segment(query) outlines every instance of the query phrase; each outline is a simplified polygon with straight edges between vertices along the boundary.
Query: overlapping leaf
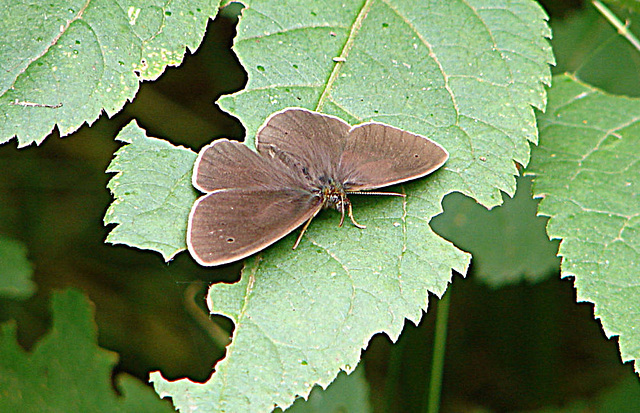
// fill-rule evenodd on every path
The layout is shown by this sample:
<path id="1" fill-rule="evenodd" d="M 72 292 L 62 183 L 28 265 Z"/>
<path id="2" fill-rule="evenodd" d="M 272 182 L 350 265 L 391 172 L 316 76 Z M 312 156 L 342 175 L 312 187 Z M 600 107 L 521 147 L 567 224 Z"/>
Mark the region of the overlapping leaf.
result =
<path id="1" fill-rule="evenodd" d="M 5 236 L 0 235 L 0 297 L 5 297 L 22 299 L 27 298 L 33 294 L 35 290 L 35 284 L 31 279 L 33 271 L 32 267 L 27 258 L 27 251 L 25 246 L 18 241 Z"/>
<path id="2" fill-rule="evenodd" d="M 372 334 L 384 332 L 396 340 L 406 317 L 416 323 L 427 306 L 428 291 L 441 295 L 450 279 L 452 268 L 464 273 L 469 258 L 432 232 L 427 222 L 441 211 L 440 203 L 445 194 L 459 190 L 489 207 L 501 202 L 500 189 L 512 195 L 515 188 L 515 163 L 528 164 L 529 143 L 538 139 L 532 107 L 545 107 L 544 83 L 550 83 L 548 63 L 552 62 L 544 13 L 534 1 L 517 1 L 499 6 L 487 1 L 444 2 L 382 1 L 349 2 L 251 2 L 243 13 L 234 47 L 250 78 L 245 90 L 220 100 L 220 106 L 239 117 L 247 129 L 247 143 L 251 145 L 257 128 L 269 114 L 287 106 L 300 106 L 333 114 L 353 123 L 370 120 L 380 121 L 428 136 L 449 150 L 451 157 L 445 167 L 428 178 L 395 189 L 407 193 L 407 199 L 353 197 L 356 218 L 368 228 L 337 228 L 337 214 L 326 212 L 313 222 L 297 251 L 291 251 L 295 233 L 249 261 L 238 284 L 213 285 L 208 296 L 211 312 L 231 317 L 236 325 L 232 344 L 210 380 L 203 384 L 182 380 L 168 382 L 155 372 L 151 377 L 160 395 L 170 395 L 180 410 L 225 411 L 270 411 L 274 405 L 287 408 L 298 394 L 306 398 L 315 382 L 326 387 L 340 370 L 353 371 Z"/>
<path id="3" fill-rule="evenodd" d="M 75 131 L 84 123 L 93 123 L 103 110 L 110 116 L 118 112 L 137 92 L 140 80 L 156 79 L 168 65 L 180 65 L 185 53 L 185 46 L 194 51 L 201 42 L 208 19 L 216 15 L 219 1 L 204 0 L 192 1 L 184 0 L 172 1 L 144 0 L 122 5 L 117 3 L 84 0 L 35 2 L 22 1 L 4 1 L 0 7 L 3 17 L 0 21 L 1 42 L 0 47 L 0 111 L 5 115 L 0 118 L 0 144 L 17 136 L 19 146 L 40 144 L 56 125 L 63 137 Z"/>
<path id="4" fill-rule="evenodd" d="M 0 386 L 2 393 L 0 400 L 0 411 L 11 412 L 72 411 L 81 412 L 169 412 L 173 411 L 168 403 L 160 401 L 153 391 L 136 379 L 124 374 L 119 374 L 116 379 L 119 395 L 113 387 L 112 370 L 117 361 L 116 355 L 97 347 L 97 333 L 89 301 L 79 291 L 70 290 L 53 295 L 53 322 L 51 331 L 36 344 L 31 352 L 26 352 L 17 342 L 15 323 L 9 322 L 0 326 L 0 352 L 3 356 L 0 360 Z"/>
<path id="5" fill-rule="evenodd" d="M 115 198 L 105 214 L 104 224 L 117 224 L 108 236 L 106 241 L 116 244 L 122 243 L 144 249 L 150 249 L 161 253 L 166 261 L 185 248 L 186 228 L 190 208 L 196 198 L 196 192 L 191 183 L 192 169 L 197 154 L 188 149 L 174 146 L 166 141 L 146 136 L 143 130 L 133 121 L 120 132 L 116 140 L 128 143 L 117 151 L 106 172 L 118 173 L 110 180 L 108 186 Z"/>
<path id="6" fill-rule="evenodd" d="M 640 100 L 608 95 L 566 76 L 556 77 L 551 91 L 548 113 L 539 117 L 541 136 L 540 145 L 535 151 L 529 171 L 537 175 L 534 182 L 534 195 L 543 198 L 539 206 L 539 214 L 550 217 L 547 229 L 549 237 L 561 239 L 559 253 L 562 257 L 562 275 L 574 277 L 578 300 L 592 302 L 595 306 L 595 316 L 600 319 L 607 336 L 619 336 L 620 351 L 623 361 L 635 360 L 635 370 L 640 373 L 640 332 L 638 325 L 640 310 L 640 288 L 638 283 L 640 256 Z"/>

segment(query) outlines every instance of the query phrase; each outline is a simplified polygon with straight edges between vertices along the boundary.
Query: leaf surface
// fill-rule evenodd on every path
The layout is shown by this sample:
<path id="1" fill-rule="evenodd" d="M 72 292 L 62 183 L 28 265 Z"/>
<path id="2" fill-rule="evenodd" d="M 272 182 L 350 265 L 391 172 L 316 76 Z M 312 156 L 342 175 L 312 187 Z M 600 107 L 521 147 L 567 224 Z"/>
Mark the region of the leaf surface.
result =
<path id="1" fill-rule="evenodd" d="M 4 0 L 0 6 L 4 18 L 0 20 L 0 33 L 4 34 L 0 47 L 0 111 L 5 115 L 0 118 L 0 143 L 5 143 L 17 135 L 18 147 L 41 143 L 56 125 L 62 136 L 69 135 L 86 122 L 91 125 L 104 110 L 110 117 L 121 110 L 125 103 L 136 95 L 140 81 L 156 79 L 169 64 L 175 66 L 181 63 L 187 48 L 194 52 L 202 40 L 208 20 L 216 15 L 219 1 L 203 0 L 192 1 L 184 0 L 173 1 L 143 0 L 120 5 L 115 2 L 78 0 L 37 2 Z"/>
<path id="2" fill-rule="evenodd" d="M 548 113 L 539 116 L 541 136 L 540 146 L 535 149 L 529 171 L 536 175 L 534 183 L 534 196 L 543 198 L 539 205 L 539 214 L 550 217 L 547 230 L 550 239 L 562 239 L 558 253 L 562 258 L 562 277 L 574 277 L 578 301 L 586 301 L 595 304 L 595 316 L 600 319 L 607 337 L 618 336 L 622 361 L 635 361 L 635 371 L 640 373 L 640 330 L 638 324 L 640 309 L 640 287 L 638 283 L 640 262 L 640 120 L 640 100 L 608 95 L 567 76 L 558 76 L 551 91 Z"/>
<path id="3" fill-rule="evenodd" d="M 106 241 L 115 244 L 122 244 L 160 252 L 166 261 L 185 248 L 186 228 L 190 209 L 197 196 L 196 192 L 191 183 L 192 169 L 197 155 L 192 151 L 183 147 L 177 147 L 163 140 L 146 136 L 145 132 L 132 120 L 118 135 L 116 139 L 127 144 L 117 151 L 106 172 L 117 173 L 110 181 L 108 185 L 115 199 L 106 212 L 104 219 L 105 225 L 117 224 L 107 237 Z"/>

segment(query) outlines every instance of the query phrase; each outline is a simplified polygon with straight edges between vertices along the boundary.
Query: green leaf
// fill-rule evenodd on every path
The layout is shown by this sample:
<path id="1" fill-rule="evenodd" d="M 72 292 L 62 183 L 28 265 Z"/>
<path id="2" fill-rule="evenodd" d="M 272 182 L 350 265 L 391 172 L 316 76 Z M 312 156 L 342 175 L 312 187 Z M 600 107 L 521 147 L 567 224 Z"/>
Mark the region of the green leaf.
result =
<path id="1" fill-rule="evenodd" d="M 335 381 L 324 390 L 316 385 L 311 392 L 308 400 L 301 399 L 297 399 L 291 407 L 285 413 L 341 413 L 345 412 L 352 413 L 364 413 L 372 411 L 369 401 L 369 393 L 368 386 L 364 372 L 364 366 L 360 365 L 354 372 L 348 375 L 344 372 L 339 373 Z"/>
<path id="2" fill-rule="evenodd" d="M 14 321 L 0 325 L 0 386 L 2 393 L 0 400 L 0 412 L 41 412 L 45 411 L 76 412 L 173 412 L 170 405 L 158 399 L 152 390 L 133 377 L 123 374 L 116 375 L 117 394 L 112 383 L 112 370 L 117 361 L 117 355 L 97 347 L 97 333 L 90 304 L 83 294 L 75 290 L 69 290 L 54 294 L 52 302 L 53 324 L 50 331 L 36 344 L 31 352 L 27 352 L 16 342 L 16 327 Z"/>
<path id="3" fill-rule="evenodd" d="M 108 235 L 106 241 L 115 244 L 122 244 L 160 252 L 166 261 L 172 259 L 174 255 L 186 248 L 186 230 L 189 212 L 197 196 L 196 192 L 191 183 L 192 169 L 197 155 L 187 148 L 174 146 L 160 139 L 148 137 L 135 121 L 131 121 L 118 135 L 116 139 L 128 143 L 117 151 L 106 172 L 117 172 L 108 185 L 115 198 L 105 214 L 104 224 L 118 224 Z"/>
<path id="4" fill-rule="evenodd" d="M 622 7 L 628 9 L 637 13 L 640 12 L 640 5 L 638 1 L 639 0 L 604 0 L 603 3 L 609 3 L 610 5 Z"/>
<path id="5" fill-rule="evenodd" d="M 48 2 L 5 1 L 2 7 L 4 19 L 0 19 L 0 33 L 4 34 L 0 47 L 0 60 L 4 68 L 0 72 L 0 111 L 5 115 L 0 118 L 0 143 L 8 142 L 16 134 L 19 147 L 41 143 L 56 125 L 62 136 L 69 135 L 86 122 L 91 125 L 104 110 L 110 117 L 120 111 L 126 102 L 133 99 L 142 80 L 156 79 L 168 65 L 180 65 L 187 47 L 193 52 L 201 42 L 208 20 L 216 15 L 219 1 L 203 0 L 191 1 L 183 0 L 173 1 L 143 0 L 123 6 L 111 2 L 65 1 L 53 0 Z"/>
<path id="6" fill-rule="evenodd" d="M 557 58 L 557 64 L 554 69 L 554 74 L 573 73 L 578 73 L 582 81 L 612 93 L 630 96 L 640 96 L 640 61 L 637 57 L 639 52 L 629 41 L 618 33 L 613 25 L 608 21 L 593 7 L 586 7 L 581 10 L 575 10 L 567 18 L 556 19 L 551 22 L 553 33 L 552 45 Z M 623 21 L 625 17 L 619 16 Z"/>
<path id="7" fill-rule="evenodd" d="M 634 413 L 640 411 L 640 389 L 637 378 L 625 375 L 623 379 L 613 385 L 595 396 L 585 400 L 580 400 L 566 403 L 561 407 L 549 407 L 536 410 L 527 411 L 521 413 L 574 413 L 597 412 Z"/>
<path id="8" fill-rule="evenodd" d="M 16 299 L 25 299 L 29 297 L 34 293 L 36 288 L 35 284 L 31 279 L 33 272 L 32 266 L 27 259 L 27 249 L 21 242 L 5 236 L 0 235 L 0 296 Z"/>
<path id="9" fill-rule="evenodd" d="M 534 182 L 534 196 L 543 198 L 539 205 L 539 214 L 550 217 L 547 229 L 550 239 L 562 239 L 558 253 L 562 258 L 562 277 L 574 277 L 578 301 L 594 302 L 596 317 L 600 319 L 607 337 L 618 336 L 622 361 L 635 360 L 635 370 L 640 373 L 640 330 L 637 325 L 640 312 L 640 289 L 638 285 L 638 269 L 640 265 L 640 123 L 638 119 L 640 100 L 608 95 L 568 76 L 554 78 L 554 86 L 550 91 L 549 112 L 539 117 L 541 136 L 540 145 L 535 151 L 529 171 L 537 175 Z"/>
<path id="10" fill-rule="evenodd" d="M 527 165 L 530 141 L 538 140 L 533 109 L 545 107 L 544 83 L 550 83 L 548 63 L 553 61 L 547 39 L 549 32 L 542 9 L 534 2 L 525 0 L 498 6 L 489 1 L 420 3 L 411 1 L 372 1 L 358 2 L 250 2 L 240 22 L 234 48 L 250 76 L 245 90 L 220 100 L 221 107 L 240 118 L 247 130 L 247 143 L 251 145 L 257 128 L 271 112 L 290 106 L 300 106 L 336 115 L 353 124 L 368 120 L 380 121 L 427 136 L 445 146 L 452 155 L 445 167 L 428 178 L 394 188 L 407 194 L 407 198 L 353 197 L 356 219 L 368 228 L 337 227 L 338 214 L 330 210 L 315 219 L 296 251 L 291 251 L 296 232 L 247 262 L 239 283 L 213 285 L 208 296 L 210 311 L 230 317 L 237 326 L 226 356 L 207 383 L 195 383 L 185 379 L 168 383 L 158 372 L 151 375 L 157 391 L 164 396 L 170 395 L 179 410 L 261 412 L 290 406 L 296 396 L 306 397 L 315 383 L 326 387 L 342 369 L 350 373 L 359 362 L 361 350 L 375 333 L 383 332 L 396 341 L 407 318 L 417 324 L 427 307 L 429 291 L 441 297 L 451 277 L 451 268 L 465 274 L 469 257 L 432 232 L 428 221 L 441 211 L 441 200 L 448 192 L 461 191 L 489 207 L 501 202 L 500 189 L 512 195 L 515 189 L 515 161 Z"/>
<path id="11" fill-rule="evenodd" d="M 238 93 L 221 98 L 218 105 L 239 118 L 246 128 L 248 144 L 252 144 L 257 128 L 271 113 L 289 106 L 300 106 L 336 115 L 351 123 L 375 120 L 413 131 L 434 139 L 450 151 L 451 158 L 441 178 L 450 190 L 457 190 L 476 199 L 486 207 L 501 203 L 500 189 L 511 195 L 515 192 L 515 171 L 514 160 L 524 165 L 528 164 L 529 147 L 527 141 L 537 142 L 537 133 L 532 105 L 542 109 L 546 103 L 543 83 L 550 84 L 549 63 L 554 61 L 546 38 L 550 36 L 544 12 L 535 2 L 525 0 L 511 3 L 510 7 L 500 7 L 482 0 L 463 3 L 435 2 L 427 6 L 413 1 L 372 2 L 293 2 L 289 4 L 255 1 L 243 12 L 234 47 L 249 76 L 246 88 Z M 345 58 L 345 63 L 333 61 L 334 56 Z"/>
<path id="12" fill-rule="evenodd" d="M 545 232 L 546 218 L 536 217 L 537 203 L 531 196 L 531 177 L 519 177 L 518 188 L 513 198 L 504 196 L 504 204 L 489 211 L 479 205 L 473 200 L 459 193 L 451 194 L 443 200 L 444 213 L 434 218 L 431 223 L 434 230 L 460 248 L 472 254 L 474 274 L 482 281 L 495 288 L 523 281 L 536 282 L 544 280 L 560 266 L 560 260 L 556 256 L 559 242 L 548 240 Z"/>

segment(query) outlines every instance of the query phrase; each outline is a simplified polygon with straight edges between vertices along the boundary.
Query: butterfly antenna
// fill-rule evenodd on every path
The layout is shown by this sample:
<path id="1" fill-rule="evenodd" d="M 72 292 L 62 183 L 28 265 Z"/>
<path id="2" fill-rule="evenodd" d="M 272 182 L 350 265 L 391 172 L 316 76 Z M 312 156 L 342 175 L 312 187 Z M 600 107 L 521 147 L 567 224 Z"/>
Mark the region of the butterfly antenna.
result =
<path id="1" fill-rule="evenodd" d="M 406 194 L 391 192 L 381 192 L 361 191 L 354 191 L 350 192 L 346 192 L 349 194 L 360 195 L 372 195 L 391 196 L 395 196 L 406 197 Z"/>
<path id="2" fill-rule="evenodd" d="M 295 250 L 298 246 L 301 240 L 304 233 L 305 233 L 311 222 L 313 220 L 320 210 L 319 208 L 307 221 L 303 227 L 292 249 Z"/>

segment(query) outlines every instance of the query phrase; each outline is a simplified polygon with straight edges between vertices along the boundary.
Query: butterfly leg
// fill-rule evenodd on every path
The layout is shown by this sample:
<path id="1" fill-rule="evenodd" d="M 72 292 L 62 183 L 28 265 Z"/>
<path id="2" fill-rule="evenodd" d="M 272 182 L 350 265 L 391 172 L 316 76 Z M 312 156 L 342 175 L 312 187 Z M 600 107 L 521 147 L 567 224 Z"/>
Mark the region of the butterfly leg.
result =
<path id="1" fill-rule="evenodd" d="M 342 193 L 340 196 L 340 201 L 341 202 L 337 203 L 336 207 L 341 213 L 341 219 L 338 227 L 342 227 L 344 221 L 345 215 L 345 209 L 344 207 L 346 203 L 350 203 L 350 201 Z"/>
<path id="2" fill-rule="evenodd" d="M 348 214 L 353 224 L 357 227 L 361 229 L 365 229 L 367 227 L 366 226 L 359 224 L 355 221 L 352 210 L 352 206 L 351 202 L 347 199 L 346 198 L 346 202 L 348 210 Z M 343 214 L 344 216 L 344 211 Z"/>
<path id="3" fill-rule="evenodd" d="M 292 249 L 295 250 L 298 246 L 301 240 L 304 233 L 305 233 L 311 222 L 313 220 L 320 210 L 319 208 L 309 219 L 305 224 L 302 229 Z"/>

